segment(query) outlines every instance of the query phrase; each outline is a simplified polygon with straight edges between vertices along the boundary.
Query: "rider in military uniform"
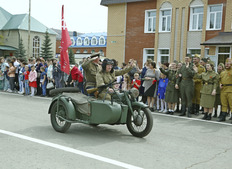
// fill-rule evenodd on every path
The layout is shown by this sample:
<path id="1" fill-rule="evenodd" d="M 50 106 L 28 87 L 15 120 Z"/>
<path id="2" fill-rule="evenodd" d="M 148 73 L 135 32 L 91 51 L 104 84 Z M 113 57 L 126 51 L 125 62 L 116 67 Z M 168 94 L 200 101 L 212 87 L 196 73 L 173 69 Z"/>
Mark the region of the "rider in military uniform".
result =
<path id="1" fill-rule="evenodd" d="M 97 73 L 96 78 L 96 83 L 97 87 L 104 85 L 106 85 L 114 81 L 115 81 L 116 76 L 119 76 L 128 73 L 135 65 L 133 61 L 130 63 L 130 67 L 124 68 L 126 69 L 118 70 L 114 70 L 113 67 L 113 61 L 109 59 L 104 59 L 102 65 L 102 69 L 101 71 Z M 98 94 L 98 98 L 101 99 L 111 100 L 111 96 L 107 93 L 112 93 L 113 91 L 113 89 L 112 88 L 108 88 L 103 90 Z"/>
<path id="2" fill-rule="evenodd" d="M 194 94 L 192 102 L 193 112 L 191 112 L 197 115 L 199 114 L 200 102 L 200 92 L 202 85 L 202 80 L 197 78 L 194 76 L 193 80 L 194 82 Z M 203 74 L 201 73 L 205 72 L 205 67 L 201 65 L 200 65 L 199 61 L 200 63 L 200 56 L 196 54 L 193 59 L 193 62 L 195 66 L 196 66 L 198 70 L 197 74 Z"/>
<path id="3" fill-rule="evenodd" d="M 231 63 L 232 65 L 232 60 L 228 58 L 226 61 L 225 66 L 225 71 L 221 72 L 220 76 L 220 80 L 221 96 L 221 102 L 222 108 L 221 117 L 219 118 L 219 122 L 224 121 L 226 120 L 226 116 L 228 107 L 230 107 L 230 110 L 232 110 L 232 68 Z"/>
<path id="4" fill-rule="evenodd" d="M 201 95 L 200 102 L 201 106 L 204 107 L 204 115 L 203 119 L 206 120 L 211 120 L 211 114 L 212 116 L 213 108 L 215 103 L 216 95 L 216 91 L 218 84 L 219 80 L 219 76 L 214 70 L 214 64 L 211 60 L 211 62 L 208 62 L 206 65 L 207 72 L 203 72 L 202 74 L 198 73 L 197 72 L 199 72 L 198 68 L 195 65 L 194 69 L 196 72 L 195 79 L 201 79 L 203 83 L 203 85 L 200 91 Z"/>
<path id="5" fill-rule="evenodd" d="M 101 66 L 99 64 L 100 57 L 100 53 L 96 53 L 91 55 L 89 60 L 86 60 L 82 65 L 83 70 L 84 68 L 86 81 L 85 88 L 88 89 L 95 88 L 96 86 L 96 77 L 97 71 L 98 73 L 101 69 Z"/>
<path id="6" fill-rule="evenodd" d="M 193 78 L 195 74 L 195 71 L 193 70 L 193 66 L 191 63 L 191 58 L 188 56 L 185 57 L 185 62 L 179 70 L 178 73 L 178 77 L 176 85 L 175 86 L 178 90 L 180 85 L 181 99 L 181 106 L 182 104 L 181 112 L 180 116 L 185 116 L 186 112 L 186 107 L 188 107 L 187 117 L 191 117 L 192 107 L 192 101 L 194 89 L 194 85 Z"/>

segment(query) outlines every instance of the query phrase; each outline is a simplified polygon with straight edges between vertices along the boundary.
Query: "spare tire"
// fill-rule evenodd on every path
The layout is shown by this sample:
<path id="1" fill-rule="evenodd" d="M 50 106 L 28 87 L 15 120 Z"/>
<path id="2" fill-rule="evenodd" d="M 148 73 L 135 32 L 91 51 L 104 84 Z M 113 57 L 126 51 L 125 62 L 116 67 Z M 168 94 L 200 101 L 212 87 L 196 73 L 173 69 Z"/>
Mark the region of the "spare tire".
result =
<path id="1" fill-rule="evenodd" d="M 67 87 L 65 88 L 59 88 L 51 90 L 50 90 L 49 94 L 52 96 L 58 95 L 59 94 L 65 92 L 77 93 L 81 91 L 80 90 L 78 87 Z"/>

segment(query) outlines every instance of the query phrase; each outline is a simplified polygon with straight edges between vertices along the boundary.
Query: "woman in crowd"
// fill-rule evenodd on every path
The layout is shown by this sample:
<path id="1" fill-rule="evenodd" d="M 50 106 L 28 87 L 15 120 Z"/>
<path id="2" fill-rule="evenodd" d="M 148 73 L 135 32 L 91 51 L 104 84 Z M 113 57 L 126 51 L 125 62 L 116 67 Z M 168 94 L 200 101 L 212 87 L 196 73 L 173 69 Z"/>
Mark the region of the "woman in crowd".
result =
<path id="1" fill-rule="evenodd" d="M 15 74 L 16 68 L 14 67 L 14 63 L 11 59 L 8 63 L 9 65 L 9 69 L 8 74 L 9 78 L 10 90 L 9 88 L 8 92 L 13 92 L 15 87 Z"/>
<path id="2" fill-rule="evenodd" d="M 172 63 L 170 64 L 170 68 L 168 70 L 164 70 L 162 67 L 161 63 L 159 63 L 160 67 L 160 71 L 167 76 L 168 80 L 168 84 L 166 90 L 165 100 L 168 104 L 169 111 L 166 113 L 173 115 L 174 113 L 175 106 L 178 101 L 178 91 L 175 87 L 175 86 L 177 79 L 177 67 L 176 63 Z"/>
<path id="3" fill-rule="evenodd" d="M 203 85 L 201 91 L 201 98 L 200 103 L 203 108 L 204 106 L 204 115 L 203 119 L 206 120 L 211 120 L 211 117 L 213 109 L 215 103 L 216 95 L 216 91 L 219 81 L 219 76 L 214 70 L 214 63 L 212 62 L 210 62 L 206 64 L 206 66 L 207 72 L 201 74 L 197 74 L 196 77 L 203 80 Z M 198 72 L 198 68 L 196 67 L 194 67 L 195 72 Z"/>
<path id="4" fill-rule="evenodd" d="M 151 111 L 154 111 L 154 107 L 152 106 L 154 106 L 155 96 L 154 98 L 156 87 L 156 83 L 158 79 L 157 78 L 156 68 L 156 64 L 155 62 L 151 62 L 149 65 L 149 67 L 147 71 L 146 72 L 143 84 L 144 90 L 144 94 L 147 98 L 147 103 Z"/>
<path id="5" fill-rule="evenodd" d="M 127 74 L 126 73 L 123 77 L 122 90 L 129 90 L 131 87 L 131 83 L 130 76 Z"/>

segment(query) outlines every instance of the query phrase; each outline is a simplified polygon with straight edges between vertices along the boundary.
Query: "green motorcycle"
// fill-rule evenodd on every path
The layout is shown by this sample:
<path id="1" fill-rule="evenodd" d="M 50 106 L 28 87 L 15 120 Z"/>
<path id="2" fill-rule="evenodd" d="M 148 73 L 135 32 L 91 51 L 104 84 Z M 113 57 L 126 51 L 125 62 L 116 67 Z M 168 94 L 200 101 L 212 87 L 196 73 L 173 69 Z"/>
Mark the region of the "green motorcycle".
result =
<path id="1" fill-rule="evenodd" d="M 142 138 L 149 134 L 153 126 L 153 118 L 148 106 L 140 102 L 137 102 L 136 99 L 138 97 L 139 93 L 137 89 L 132 89 L 127 91 L 123 91 L 119 92 L 115 90 L 111 95 L 111 101 L 103 99 L 104 100 L 97 99 L 93 97 L 87 96 L 81 93 L 78 88 L 74 88 L 65 88 L 55 89 L 49 92 L 52 95 L 56 95 L 54 96 L 48 112 L 50 115 L 51 123 L 54 129 L 59 132 L 65 133 L 70 127 L 72 123 L 82 123 L 91 125 L 96 126 L 100 124 L 108 124 L 112 125 L 121 124 L 126 124 L 129 131 L 132 135 L 138 137 Z M 111 87 L 116 83 L 113 82 L 109 84 L 102 86 L 98 88 L 90 89 L 87 93 L 92 93 L 96 91 L 100 91 L 100 92 L 104 89 Z"/>

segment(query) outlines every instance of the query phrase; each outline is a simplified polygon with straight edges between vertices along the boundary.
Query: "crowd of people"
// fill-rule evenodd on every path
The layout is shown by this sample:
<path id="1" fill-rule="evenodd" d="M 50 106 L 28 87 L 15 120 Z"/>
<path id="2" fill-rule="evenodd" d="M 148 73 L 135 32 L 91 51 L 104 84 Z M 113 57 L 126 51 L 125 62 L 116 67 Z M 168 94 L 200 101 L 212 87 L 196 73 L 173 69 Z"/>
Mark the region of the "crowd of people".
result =
<path id="1" fill-rule="evenodd" d="M 95 88 L 113 81 L 117 80 L 118 84 L 113 87 L 122 90 L 127 90 L 134 88 L 138 90 L 140 95 L 136 100 L 146 103 L 151 111 L 156 111 L 162 113 L 173 115 L 175 113 L 181 113 L 178 115 L 190 117 L 192 114 L 199 115 L 202 110 L 203 120 L 211 120 L 212 117 L 219 118 L 219 121 L 225 121 L 227 116 L 231 113 L 232 105 L 232 61 L 228 58 L 225 64 L 221 63 L 217 66 L 217 72 L 214 64 L 210 59 L 202 58 L 197 54 L 193 58 L 186 56 L 184 62 L 175 61 L 172 63 L 158 63 L 159 69 L 155 61 L 148 59 L 141 70 L 136 61 L 132 59 L 129 60 L 128 64 L 124 63 L 120 67 L 115 59 L 108 59 L 100 60 L 100 54 L 96 53 L 85 59 L 85 57 L 81 63 L 71 66 L 69 75 L 61 71 L 60 63 L 58 59 L 44 60 L 43 58 L 17 59 L 15 57 L 7 58 L 0 57 L 0 90 L 7 92 L 15 92 L 29 96 L 38 95 L 44 97 L 48 95 L 50 89 L 71 86 L 78 87 L 82 93 L 87 94 L 87 89 Z M 112 89 L 108 89 L 102 92 L 97 96 L 101 99 L 110 99 L 110 95 L 108 91 L 112 92 Z M 220 104 L 220 112 L 217 111 Z M 93 93 L 88 95 L 94 96 Z"/>

